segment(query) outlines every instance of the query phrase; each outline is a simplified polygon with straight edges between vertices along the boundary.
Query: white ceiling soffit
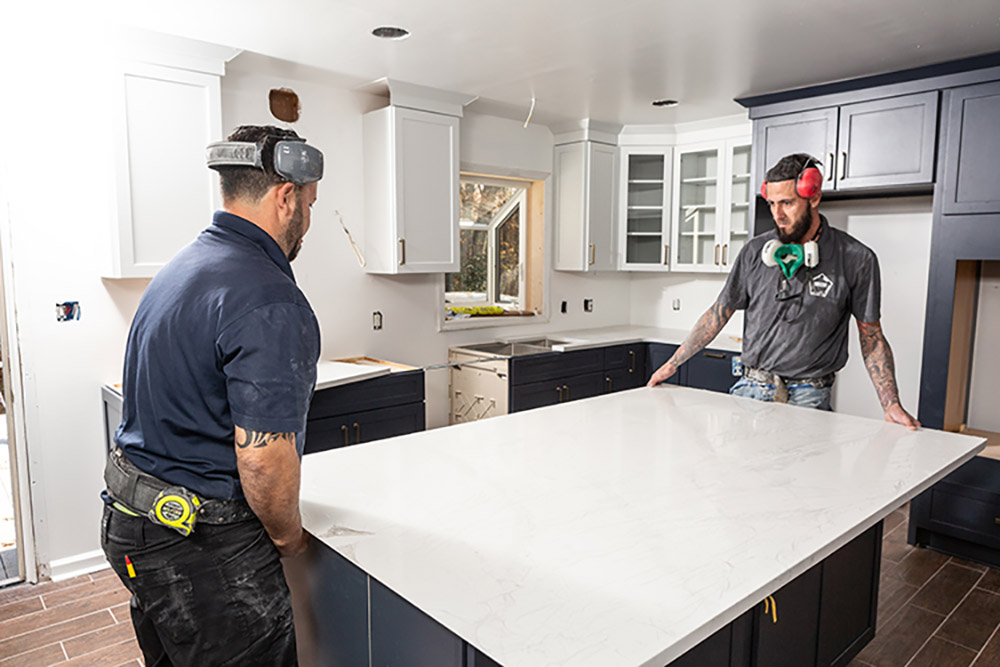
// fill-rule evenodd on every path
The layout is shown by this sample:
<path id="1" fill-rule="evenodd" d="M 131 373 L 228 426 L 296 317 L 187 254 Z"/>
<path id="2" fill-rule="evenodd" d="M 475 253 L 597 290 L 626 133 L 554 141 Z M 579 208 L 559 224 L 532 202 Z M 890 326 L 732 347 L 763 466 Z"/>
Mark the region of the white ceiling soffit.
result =
<path id="1" fill-rule="evenodd" d="M 221 44 L 325 70 L 361 85 L 383 77 L 479 97 L 468 109 L 524 120 L 533 96 L 537 99 L 532 123 L 552 124 L 585 118 L 620 124 L 673 124 L 742 113 L 733 98 L 910 68 L 1000 50 L 1000 3 L 996 0 L 844 0 L 822 3 L 787 0 L 507 0 L 499 3 L 474 0 L 176 0 L 169 2 L 110 1 L 110 19 L 123 24 Z M 383 25 L 402 26 L 412 33 L 406 40 L 392 41 L 373 38 L 371 29 Z M 653 108 L 650 101 L 665 98 L 681 100 L 675 108 Z"/>

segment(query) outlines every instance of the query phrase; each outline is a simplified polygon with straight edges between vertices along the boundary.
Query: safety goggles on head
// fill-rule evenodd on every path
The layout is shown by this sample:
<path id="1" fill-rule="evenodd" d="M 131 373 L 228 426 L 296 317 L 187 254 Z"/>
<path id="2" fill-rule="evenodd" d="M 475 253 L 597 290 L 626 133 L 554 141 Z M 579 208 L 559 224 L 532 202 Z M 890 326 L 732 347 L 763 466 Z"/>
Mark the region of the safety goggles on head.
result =
<path id="1" fill-rule="evenodd" d="M 273 163 L 274 172 L 288 181 L 300 186 L 321 180 L 323 173 L 323 153 L 316 148 L 307 144 L 303 139 L 280 140 L 275 144 Z M 264 170 L 262 159 L 263 143 L 241 142 L 224 142 L 211 143 L 207 148 L 207 167 L 214 169 L 229 166 L 246 166 Z"/>

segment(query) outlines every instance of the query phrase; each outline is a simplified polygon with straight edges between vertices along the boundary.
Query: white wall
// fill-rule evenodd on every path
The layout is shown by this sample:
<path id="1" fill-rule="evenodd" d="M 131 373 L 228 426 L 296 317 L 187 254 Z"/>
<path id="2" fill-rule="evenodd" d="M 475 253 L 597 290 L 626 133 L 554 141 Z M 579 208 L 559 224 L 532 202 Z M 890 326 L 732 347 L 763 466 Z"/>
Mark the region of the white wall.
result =
<path id="1" fill-rule="evenodd" d="M 678 273 L 651 274 L 646 273 L 633 273 L 631 288 L 631 324 L 689 330 L 706 310 L 714 303 L 723 287 L 728 274 Z M 743 329 L 743 311 L 737 311 L 718 336 L 741 338 Z M 679 309 L 674 309 L 674 301 L 679 299 Z"/>
<path id="2" fill-rule="evenodd" d="M 977 309 L 967 421 L 969 428 L 1000 432 L 1000 412 L 997 408 L 1000 391 L 1000 353 L 997 348 L 997 335 L 1000 330 L 1000 261 L 987 261 L 982 263 Z"/>
<path id="3" fill-rule="evenodd" d="M 901 403 L 906 410 L 915 416 L 918 408 L 931 236 L 932 206 L 931 197 L 919 197 L 823 203 L 820 208 L 833 226 L 846 231 L 875 251 L 879 258 L 882 278 L 881 325 L 893 352 Z M 861 355 L 856 324 L 853 319 L 850 326 L 849 362 L 838 376 L 833 395 L 834 409 L 840 412 L 879 419 L 884 416 Z"/>

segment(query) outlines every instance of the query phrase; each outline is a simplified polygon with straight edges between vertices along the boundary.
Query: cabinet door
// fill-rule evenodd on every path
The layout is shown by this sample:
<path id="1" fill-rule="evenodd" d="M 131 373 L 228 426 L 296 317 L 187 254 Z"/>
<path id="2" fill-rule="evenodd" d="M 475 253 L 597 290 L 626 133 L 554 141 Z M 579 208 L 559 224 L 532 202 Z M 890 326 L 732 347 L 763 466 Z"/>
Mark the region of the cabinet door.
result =
<path id="1" fill-rule="evenodd" d="M 617 171 L 617 149 L 613 146 L 590 142 L 588 147 L 589 179 L 589 188 L 587 200 L 588 249 L 588 262 L 585 271 L 609 271 L 617 269 L 617 257 L 614 228 L 615 216 L 615 205 L 614 188 Z"/>
<path id="2" fill-rule="evenodd" d="M 562 379 L 553 379 L 510 387 L 510 412 L 517 412 L 552 405 L 563 402 L 564 391 Z"/>
<path id="3" fill-rule="evenodd" d="M 135 63 L 123 68 L 118 88 L 120 95 L 115 126 L 116 140 L 117 225 L 114 233 L 110 278 L 151 277 L 178 251 L 189 243 L 210 224 L 213 210 L 219 208 L 218 175 L 205 167 L 205 146 L 222 138 L 219 76 L 153 65 Z"/>
<path id="4" fill-rule="evenodd" d="M 509 363 L 510 384 L 515 385 L 538 382 L 545 380 L 561 380 L 572 375 L 593 372 L 601 372 L 604 368 L 604 350 L 599 348 L 558 353 L 556 352 L 512 358 Z"/>
<path id="5" fill-rule="evenodd" d="M 564 378 L 562 385 L 563 389 L 563 402 L 587 398 L 605 393 L 606 382 L 604 373 L 588 373 Z"/>
<path id="6" fill-rule="evenodd" d="M 307 421 L 305 449 L 303 453 L 311 453 L 425 430 L 425 405 L 421 402 L 313 420 Z"/>
<path id="7" fill-rule="evenodd" d="M 609 393 L 643 386 L 648 378 L 646 374 L 646 344 L 631 344 L 611 346 L 604 349 L 605 355 L 604 369 L 605 373 L 605 393 Z"/>
<path id="8" fill-rule="evenodd" d="M 750 667 L 752 659 L 750 642 L 754 614 L 751 610 L 715 633 L 678 658 L 668 663 L 668 667 Z"/>
<path id="9" fill-rule="evenodd" d="M 837 149 L 838 108 L 830 108 L 765 118 L 755 121 L 753 147 L 754 181 L 751 185 L 752 193 L 759 193 L 761 184 L 765 179 L 766 171 L 775 165 L 784 156 L 795 153 L 808 153 L 823 162 L 824 188 L 829 189 L 834 188 L 835 157 Z"/>
<path id="10" fill-rule="evenodd" d="M 739 252 L 749 239 L 750 223 L 750 207 L 754 202 L 750 173 L 751 145 L 748 141 L 727 141 L 725 170 L 726 178 L 725 204 L 726 208 L 724 236 L 722 240 L 721 265 L 723 271 L 728 272 Z"/>
<path id="11" fill-rule="evenodd" d="M 615 147 L 588 141 L 556 146 L 554 153 L 555 185 L 555 255 L 554 266 L 555 270 L 580 271 L 611 270 L 617 268 L 613 228 L 615 211 L 614 187 L 616 172 L 615 168 L 617 152 Z"/>
<path id="12" fill-rule="evenodd" d="M 674 163 L 674 190 L 676 194 L 672 212 L 672 268 L 676 270 L 717 272 L 721 270 L 721 239 L 724 210 L 723 206 L 725 146 L 724 141 L 709 144 L 681 147 L 676 148 Z"/>
<path id="13" fill-rule="evenodd" d="M 628 148 L 622 150 L 619 211 L 619 242 L 621 250 L 621 268 L 627 270 L 663 271 L 669 269 L 670 217 L 670 195 L 672 164 L 672 151 L 668 148 Z"/>
<path id="14" fill-rule="evenodd" d="M 1000 153 L 1000 81 L 947 90 L 947 144 L 945 149 L 944 190 L 942 209 L 944 214 L 976 214 L 1000 212 L 1000 171 L 997 167 L 997 157 Z"/>
<path id="15" fill-rule="evenodd" d="M 819 614 L 819 604 L 822 564 L 815 566 L 786 585 L 755 608 L 754 650 L 756 667 L 787 667 L 791 665 L 811 666 L 816 664 L 816 649 Z"/>
<path id="16" fill-rule="evenodd" d="M 690 387 L 710 390 L 726 394 L 737 380 L 740 374 L 734 373 L 734 353 L 716 350 L 707 349 L 688 360 L 685 365 L 687 370 L 686 385 Z"/>
<path id="17" fill-rule="evenodd" d="M 430 273 L 459 271 L 459 230 L 458 221 L 459 183 L 459 119 L 451 116 L 397 107 L 394 111 L 395 168 L 397 232 L 399 239 L 399 273 Z"/>
<path id="18" fill-rule="evenodd" d="M 929 183 L 933 181 L 938 109 L 938 91 L 928 92 L 842 106 L 840 110 L 839 131 L 839 154 L 837 162 L 836 189 L 841 189 Z"/>
<path id="19" fill-rule="evenodd" d="M 661 366 L 669 360 L 676 351 L 678 347 L 677 345 L 657 343 L 649 343 L 647 353 L 647 358 L 646 381 Z M 667 380 L 666 384 L 682 385 L 686 384 L 684 380 L 687 373 L 687 364 L 681 366 L 676 374 Z"/>

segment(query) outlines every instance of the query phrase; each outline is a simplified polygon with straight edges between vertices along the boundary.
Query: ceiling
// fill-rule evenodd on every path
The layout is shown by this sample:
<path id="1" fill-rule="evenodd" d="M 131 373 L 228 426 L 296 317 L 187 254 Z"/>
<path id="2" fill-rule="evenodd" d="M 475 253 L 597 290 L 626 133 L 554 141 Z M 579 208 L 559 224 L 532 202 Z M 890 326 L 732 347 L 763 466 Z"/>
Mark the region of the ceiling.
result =
<path id="1" fill-rule="evenodd" d="M 915 67 L 1000 50 L 1000 1 L 991 0 L 840 0 L 822 3 L 781 0 L 504 0 L 280 0 L 176 0 L 166 3 L 110 1 L 116 21 L 124 24 L 235 47 L 333 72 L 350 87 L 384 77 L 477 96 L 476 111 L 524 120 L 533 95 L 537 101 L 532 122 L 550 124 L 584 118 L 622 124 L 671 124 L 745 113 L 733 98 Z M 403 41 L 379 40 L 370 31 L 381 24 L 405 27 L 412 35 Z M 656 109 L 649 103 L 664 97 L 681 101 L 676 108 Z"/>

